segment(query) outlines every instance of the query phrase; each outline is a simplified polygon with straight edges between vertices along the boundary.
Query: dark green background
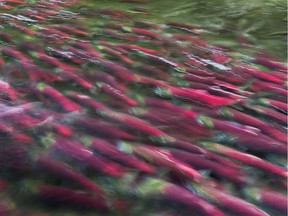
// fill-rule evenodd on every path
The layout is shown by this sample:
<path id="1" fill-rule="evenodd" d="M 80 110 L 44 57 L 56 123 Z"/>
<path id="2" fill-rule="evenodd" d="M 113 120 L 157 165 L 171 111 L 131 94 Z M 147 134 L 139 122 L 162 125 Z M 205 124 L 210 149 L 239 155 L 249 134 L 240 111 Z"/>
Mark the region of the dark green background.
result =
<path id="1" fill-rule="evenodd" d="M 151 14 L 143 16 L 143 19 L 156 22 L 167 21 L 177 21 L 202 26 L 211 33 L 203 36 L 212 43 L 227 45 L 234 48 L 241 49 L 241 51 L 246 52 L 245 48 L 241 47 L 236 41 L 237 37 L 242 36 L 251 43 L 253 49 L 261 49 L 271 52 L 277 57 L 286 62 L 287 56 L 287 4 L 286 0 L 208 0 L 148 0 L 144 3 L 127 3 L 120 0 L 85 0 L 77 9 L 81 7 L 90 7 L 99 8 L 108 7 L 127 10 L 133 13 L 137 13 L 132 9 L 137 8 L 144 9 Z"/>

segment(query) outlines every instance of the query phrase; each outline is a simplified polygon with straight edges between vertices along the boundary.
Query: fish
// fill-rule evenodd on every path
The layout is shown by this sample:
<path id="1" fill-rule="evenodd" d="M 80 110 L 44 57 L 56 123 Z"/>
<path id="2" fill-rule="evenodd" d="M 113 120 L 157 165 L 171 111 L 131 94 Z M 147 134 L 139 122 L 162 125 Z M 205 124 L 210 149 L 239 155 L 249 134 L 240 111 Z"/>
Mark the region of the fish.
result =
<path id="1" fill-rule="evenodd" d="M 107 215 L 147 215 L 152 213 L 159 215 L 213 215 L 217 216 L 254 215 L 264 216 L 278 214 L 284 216 L 287 212 L 287 197 L 284 193 L 287 188 L 287 87 L 287 65 L 272 55 L 264 54 L 255 47 L 245 44 L 245 55 L 243 49 L 233 48 L 213 40 L 217 32 L 195 20 L 182 22 L 167 19 L 154 21 L 157 14 L 151 10 L 147 1 L 134 1 L 142 5 L 124 11 L 119 8 L 128 5 L 126 1 L 119 1 L 115 7 L 96 6 L 82 1 L 55 0 L 41 1 L 8 0 L 0 3 L 2 13 L 0 17 L 2 28 L 0 32 L 0 163 L 1 173 L 0 186 L 2 201 L 0 207 L 0 214 L 7 215 L 56 215 L 60 214 Z M 238 39 L 245 39 L 245 34 L 241 33 Z M 9 184 L 2 188 L 2 182 Z"/>

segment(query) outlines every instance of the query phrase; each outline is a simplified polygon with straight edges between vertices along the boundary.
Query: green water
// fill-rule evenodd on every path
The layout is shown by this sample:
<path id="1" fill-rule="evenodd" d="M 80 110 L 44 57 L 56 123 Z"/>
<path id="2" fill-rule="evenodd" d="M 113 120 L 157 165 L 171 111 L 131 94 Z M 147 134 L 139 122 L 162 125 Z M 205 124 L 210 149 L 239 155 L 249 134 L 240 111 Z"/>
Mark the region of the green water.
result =
<path id="1" fill-rule="evenodd" d="M 100 8 L 116 8 L 128 12 L 131 16 L 131 21 L 137 19 L 159 23 L 166 21 L 175 21 L 203 27 L 204 31 L 201 37 L 207 40 L 212 44 L 221 44 L 236 49 L 242 53 L 253 54 L 253 51 L 260 50 L 268 52 L 282 61 L 287 62 L 287 4 L 285 0 L 225 0 L 201 1 L 203 0 L 180 0 L 176 1 L 172 0 L 141 0 L 137 3 L 126 2 L 125 0 L 84 0 L 79 2 L 76 6 L 69 8 L 70 12 L 78 13 L 85 17 L 82 23 L 87 26 L 94 26 L 98 23 L 109 20 L 94 16 L 86 16 L 86 10 L 96 10 Z M 249 46 L 243 46 L 238 40 L 244 41 Z M 16 7 L 17 8 L 25 7 L 25 5 Z M 7 12 L 0 9 L 0 12 Z M 26 1 L 30 3 L 35 1 Z"/>
<path id="2" fill-rule="evenodd" d="M 102 7 L 122 9 L 129 12 L 132 15 L 139 16 L 144 20 L 157 22 L 168 21 L 174 21 L 192 24 L 201 26 L 209 32 L 203 37 L 212 43 L 226 45 L 245 52 L 249 52 L 247 49 L 240 45 L 237 39 L 242 38 L 250 44 L 249 48 L 250 52 L 254 49 L 268 51 L 272 53 L 283 61 L 286 61 L 287 57 L 287 4 L 285 0 L 230 0 L 215 0 L 211 1 L 195 0 L 160 0 L 154 1 L 148 0 L 143 3 L 126 3 L 125 1 L 105 0 L 84 0 L 76 9 L 82 9 L 87 7 L 92 8 L 104 8 Z M 148 12 L 148 14 L 141 13 L 136 9 L 142 9 Z"/>

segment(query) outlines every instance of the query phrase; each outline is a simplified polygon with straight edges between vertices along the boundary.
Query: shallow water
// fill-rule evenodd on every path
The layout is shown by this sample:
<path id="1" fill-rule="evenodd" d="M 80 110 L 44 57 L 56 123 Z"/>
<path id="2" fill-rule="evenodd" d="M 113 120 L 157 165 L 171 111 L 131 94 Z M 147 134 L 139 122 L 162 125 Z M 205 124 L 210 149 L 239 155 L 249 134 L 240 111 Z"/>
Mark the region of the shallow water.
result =
<path id="1" fill-rule="evenodd" d="M 128 3 L 110 0 L 101 0 L 97 1 L 82 1 L 90 7 L 117 7 L 136 15 L 142 13 L 133 9 L 143 9 L 150 13 L 141 17 L 145 20 L 152 20 L 156 22 L 169 21 L 176 21 L 188 23 L 195 25 L 200 25 L 211 33 L 203 36 L 212 43 L 227 45 L 234 48 L 241 49 L 242 52 L 249 52 L 242 47 L 238 42 L 241 37 L 250 44 L 249 51 L 252 48 L 272 51 L 274 55 L 284 61 L 287 61 L 287 5 L 285 1 L 279 0 L 254 0 L 256 1 L 242 0 L 237 1 L 231 0 L 218 0 L 208 1 L 186 0 L 176 1 L 172 0 L 144 1 L 147 3 Z"/>
<path id="2" fill-rule="evenodd" d="M 87 7 L 96 9 L 99 8 L 117 8 L 122 9 L 139 18 L 146 20 L 150 20 L 154 22 L 171 21 L 176 21 L 188 23 L 195 25 L 200 25 L 210 33 L 203 36 L 211 43 L 226 45 L 237 49 L 249 53 L 254 49 L 268 51 L 283 61 L 287 62 L 287 3 L 283 0 L 256 0 L 252 2 L 248 0 L 241 0 L 237 1 L 229 0 L 217 0 L 206 2 L 205 1 L 187 0 L 175 1 L 171 0 L 145 1 L 137 3 L 114 0 L 83 0 L 76 6 L 68 10 L 79 13 Z M 248 51 L 239 44 L 239 40 L 247 41 L 250 46 Z M 148 11 L 147 15 L 140 11 Z M 90 22 L 97 22 L 96 18 Z"/>

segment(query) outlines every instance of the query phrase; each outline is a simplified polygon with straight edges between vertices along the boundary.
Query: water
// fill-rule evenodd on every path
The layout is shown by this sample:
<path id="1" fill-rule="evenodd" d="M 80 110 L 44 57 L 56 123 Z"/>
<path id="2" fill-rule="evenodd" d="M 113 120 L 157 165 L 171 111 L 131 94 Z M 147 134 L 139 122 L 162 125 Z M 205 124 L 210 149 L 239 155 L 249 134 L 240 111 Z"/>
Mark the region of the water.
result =
<path id="1" fill-rule="evenodd" d="M 0 195 L 0 215 L 74 216 L 79 215 L 147 215 L 220 215 L 219 211 L 232 215 L 267 215 L 286 215 L 287 139 L 286 81 L 287 43 L 287 6 L 285 1 L 231 1 L 227 0 L 201 1 L 170 1 L 129 0 L 65 1 L 56 0 L 44 1 L 13 0 L 0 2 Z M 255 205 L 251 211 L 249 203 Z"/>
<path id="2" fill-rule="evenodd" d="M 287 9 L 287 5 L 285 1 L 257 0 L 252 2 L 247 0 L 234 1 L 232 0 L 199 1 L 180 0 L 180 2 L 171 0 L 154 2 L 149 0 L 145 3 L 129 3 L 114 1 L 109 1 L 101 0 L 96 2 L 86 1 L 84 7 L 87 5 L 98 7 L 115 7 L 130 11 L 133 14 L 141 15 L 141 12 L 134 11 L 133 9 L 143 9 L 149 11 L 149 15 L 141 17 L 145 20 L 161 21 L 178 21 L 202 26 L 208 31 L 212 33 L 203 36 L 213 43 L 217 43 L 227 45 L 245 52 L 245 48 L 241 47 L 237 41 L 237 38 L 242 37 L 246 40 L 251 43 L 252 48 L 271 51 L 285 62 L 287 58 L 287 18 L 286 13 Z"/>

